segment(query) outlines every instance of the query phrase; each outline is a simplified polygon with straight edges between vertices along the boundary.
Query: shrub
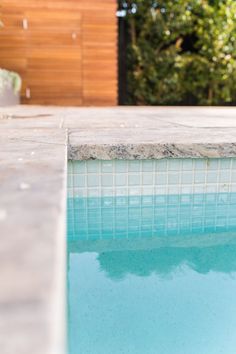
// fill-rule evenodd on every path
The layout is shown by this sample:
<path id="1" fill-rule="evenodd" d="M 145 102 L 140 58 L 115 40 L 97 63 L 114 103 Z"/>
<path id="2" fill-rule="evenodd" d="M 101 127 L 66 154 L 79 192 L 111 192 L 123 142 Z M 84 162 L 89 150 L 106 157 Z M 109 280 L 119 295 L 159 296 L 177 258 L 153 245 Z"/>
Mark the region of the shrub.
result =
<path id="1" fill-rule="evenodd" d="M 129 43 L 127 51 L 128 83 L 128 104 L 147 104 L 151 105 L 180 104 L 212 105 L 236 103 L 236 0 L 230 0 L 140 0 L 126 2 L 121 1 L 121 5 L 126 11 L 126 20 L 129 31 Z"/>
<path id="2" fill-rule="evenodd" d="M 9 88 L 13 89 L 14 92 L 17 93 L 21 90 L 21 84 L 22 84 L 20 76 L 17 73 L 6 70 L 0 69 L 0 93 L 1 95 L 1 91 L 5 89 L 5 88 Z"/>

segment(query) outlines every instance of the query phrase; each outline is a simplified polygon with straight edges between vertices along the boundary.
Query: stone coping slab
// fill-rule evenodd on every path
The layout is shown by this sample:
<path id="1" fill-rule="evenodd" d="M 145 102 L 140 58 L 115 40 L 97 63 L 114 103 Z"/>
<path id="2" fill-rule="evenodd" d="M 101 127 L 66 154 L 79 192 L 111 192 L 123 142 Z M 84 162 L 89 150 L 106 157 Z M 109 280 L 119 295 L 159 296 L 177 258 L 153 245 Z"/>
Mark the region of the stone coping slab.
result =
<path id="1" fill-rule="evenodd" d="M 34 129 L 41 128 L 46 129 L 59 127 L 68 131 L 68 158 L 77 160 L 92 159 L 146 159 L 170 157 L 236 157 L 236 108 L 230 107 L 225 108 L 221 107 L 132 107 L 96 108 L 79 108 L 39 107 L 20 106 L 12 108 L 1 108 L 0 112 L 1 128 L 17 128 Z"/>
<path id="2" fill-rule="evenodd" d="M 17 106 L 0 108 L 0 275 L 1 282 L 0 297 L 0 342 L 1 354 L 65 354 L 65 325 L 66 235 L 66 185 L 67 159 L 138 159 L 172 157 L 236 157 L 236 108 L 146 107 L 84 108 L 35 107 Z"/>

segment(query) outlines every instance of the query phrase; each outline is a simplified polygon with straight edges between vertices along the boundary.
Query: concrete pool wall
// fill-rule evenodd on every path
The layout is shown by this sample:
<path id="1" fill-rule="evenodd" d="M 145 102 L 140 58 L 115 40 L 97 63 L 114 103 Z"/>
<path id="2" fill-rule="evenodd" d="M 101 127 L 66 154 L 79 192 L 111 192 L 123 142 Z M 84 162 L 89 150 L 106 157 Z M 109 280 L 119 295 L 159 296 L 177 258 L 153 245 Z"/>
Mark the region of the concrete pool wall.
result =
<path id="1" fill-rule="evenodd" d="M 202 108 L 167 107 L 155 108 L 151 107 L 97 108 L 75 108 L 29 107 L 20 106 L 13 108 L 0 108 L 0 187 L 1 191 L 0 206 L 0 234 L 2 235 L 0 247 L 0 276 L 3 285 L 0 291 L 0 342 L 1 354 L 60 354 L 65 353 L 65 304 L 66 192 L 67 160 L 138 160 L 172 158 L 205 159 L 236 158 L 236 108 Z M 228 170 L 233 175 L 233 160 L 230 160 L 230 170 L 223 166 L 218 178 L 228 178 Z M 229 182 L 222 180 L 222 186 Z"/>

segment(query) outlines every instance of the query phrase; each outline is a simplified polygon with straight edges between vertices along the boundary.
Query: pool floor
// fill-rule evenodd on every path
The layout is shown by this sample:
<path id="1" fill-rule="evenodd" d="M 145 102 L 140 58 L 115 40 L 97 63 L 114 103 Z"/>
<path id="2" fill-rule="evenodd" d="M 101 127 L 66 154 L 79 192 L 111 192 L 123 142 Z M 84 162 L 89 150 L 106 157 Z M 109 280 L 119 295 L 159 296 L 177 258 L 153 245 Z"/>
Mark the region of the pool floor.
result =
<path id="1" fill-rule="evenodd" d="M 102 218 L 101 213 L 99 220 L 105 233 L 94 233 L 93 223 L 87 223 L 87 230 L 75 231 L 75 223 L 71 234 L 72 219 L 77 224 L 75 215 L 83 215 L 85 208 L 81 200 L 76 204 L 77 208 L 69 218 L 68 233 L 68 338 L 69 354 L 209 354 L 235 354 L 236 339 L 236 225 L 231 221 L 231 225 L 225 224 L 208 224 L 205 229 L 188 230 L 176 228 L 176 232 L 165 233 L 157 228 L 156 233 L 135 231 L 124 226 L 122 233 L 114 221 L 115 216 Z M 220 220 L 229 220 L 229 213 L 236 210 L 234 204 L 229 208 L 221 208 Z M 140 219 L 132 213 L 132 225 L 140 225 Z M 198 215 L 191 218 L 193 223 L 200 217 Z M 184 213 L 178 220 L 179 225 L 184 218 Z M 96 207 L 93 219 L 98 219 Z M 208 204 L 203 207 L 207 210 Z"/>

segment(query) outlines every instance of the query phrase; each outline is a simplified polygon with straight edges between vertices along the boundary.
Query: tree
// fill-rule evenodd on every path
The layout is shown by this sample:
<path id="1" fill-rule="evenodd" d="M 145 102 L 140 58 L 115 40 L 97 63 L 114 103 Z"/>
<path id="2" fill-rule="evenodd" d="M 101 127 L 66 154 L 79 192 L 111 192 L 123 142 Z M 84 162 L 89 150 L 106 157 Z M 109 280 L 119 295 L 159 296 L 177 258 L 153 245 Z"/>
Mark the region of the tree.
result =
<path id="1" fill-rule="evenodd" d="M 236 2 L 232 0 L 157 0 L 138 0 L 126 2 L 121 1 L 120 5 L 126 12 L 126 19 L 129 30 L 129 44 L 127 52 L 128 74 L 128 95 L 127 104 L 149 104 L 153 105 L 160 104 L 200 104 L 204 105 L 231 104 L 236 102 Z"/>

